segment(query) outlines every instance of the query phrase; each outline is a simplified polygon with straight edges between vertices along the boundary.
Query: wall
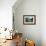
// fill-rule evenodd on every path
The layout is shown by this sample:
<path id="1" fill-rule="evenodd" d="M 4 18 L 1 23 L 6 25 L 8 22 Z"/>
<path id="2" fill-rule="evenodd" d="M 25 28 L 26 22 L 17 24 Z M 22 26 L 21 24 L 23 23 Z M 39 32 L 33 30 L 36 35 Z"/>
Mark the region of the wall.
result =
<path id="1" fill-rule="evenodd" d="M 13 4 L 17 1 L 15 0 L 0 0 L 0 27 L 6 27 L 10 29 L 12 29 L 12 8 Z"/>
<path id="2" fill-rule="evenodd" d="M 46 0 L 42 0 L 41 3 L 41 37 L 42 39 L 41 38 L 42 42 L 42 46 L 46 46 Z"/>
<path id="3" fill-rule="evenodd" d="M 41 1 L 39 0 L 23 0 L 21 1 L 22 0 L 18 1 L 20 3 L 15 3 L 15 5 L 13 7 L 14 21 L 15 19 L 14 25 L 15 23 L 15 30 L 18 30 L 18 32 L 22 32 L 23 34 L 24 39 L 25 38 L 34 40 L 36 44 L 36 46 L 41 46 L 41 27 L 40 23 L 41 19 L 40 20 L 41 14 L 40 15 L 41 11 Z M 36 15 L 36 25 L 24 25 L 23 22 L 23 15 Z M 17 6 L 16 7 L 16 5 L 17 5 Z"/>

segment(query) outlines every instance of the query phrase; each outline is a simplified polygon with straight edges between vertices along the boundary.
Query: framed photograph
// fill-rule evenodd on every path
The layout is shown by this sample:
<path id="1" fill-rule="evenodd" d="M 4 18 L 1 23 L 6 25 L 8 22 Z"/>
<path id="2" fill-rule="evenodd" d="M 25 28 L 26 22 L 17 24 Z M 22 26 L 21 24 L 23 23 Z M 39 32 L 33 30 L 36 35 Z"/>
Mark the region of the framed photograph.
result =
<path id="1" fill-rule="evenodd" d="M 35 25 L 36 23 L 36 15 L 24 15 L 23 18 L 23 24 L 26 25 Z"/>

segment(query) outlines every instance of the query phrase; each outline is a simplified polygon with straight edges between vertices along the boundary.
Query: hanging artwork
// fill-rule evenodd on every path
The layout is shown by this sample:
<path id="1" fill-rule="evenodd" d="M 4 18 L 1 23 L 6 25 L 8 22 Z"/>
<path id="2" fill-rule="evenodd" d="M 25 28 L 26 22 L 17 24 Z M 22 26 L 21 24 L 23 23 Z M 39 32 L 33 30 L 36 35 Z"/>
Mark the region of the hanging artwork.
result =
<path id="1" fill-rule="evenodd" d="M 36 23 L 36 16 L 34 15 L 24 15 L 23 18 L 23 24 L 26 25 L 35 25 Z"/>

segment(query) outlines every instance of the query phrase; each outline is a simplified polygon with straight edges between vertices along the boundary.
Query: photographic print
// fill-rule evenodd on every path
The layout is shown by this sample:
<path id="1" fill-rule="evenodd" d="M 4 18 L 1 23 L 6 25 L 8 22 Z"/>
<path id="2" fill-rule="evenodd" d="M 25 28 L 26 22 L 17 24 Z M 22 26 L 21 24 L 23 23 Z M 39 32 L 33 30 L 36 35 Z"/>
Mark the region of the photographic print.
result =
<path id="1" fill-rule="evenodd" d="M 24 15 L 23 18 L 23 24 L 28 25 L 32 25 L 36 24 L 36 16 L 34 15 Z"/>

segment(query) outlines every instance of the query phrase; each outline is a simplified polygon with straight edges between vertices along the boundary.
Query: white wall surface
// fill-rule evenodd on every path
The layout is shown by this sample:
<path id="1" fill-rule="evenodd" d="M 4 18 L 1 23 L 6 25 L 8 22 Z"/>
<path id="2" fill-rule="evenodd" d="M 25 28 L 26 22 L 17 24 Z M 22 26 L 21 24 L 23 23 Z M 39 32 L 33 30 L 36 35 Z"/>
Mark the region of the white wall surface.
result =
<path id="1" fill-rule="evenodd" d="M 41 1 L 39 0 L 22 0 L 22 3 L 21 0 L 19 2 L 21 3 L 18 4 L 17 2 L 13 7 L 14 16 L 15 22 L 15 29 L 19 31 L 17 32 L 22 32 L 25 39 L 26 38 L 31 39 L 35 41 L 36 45 L 37 46 L 41 46 L 41 23 L 40 25 L 41 21 L 41 17 L 40 19 L 41 15 Z M 36 15 L 36 25 L 24 25 L 23 22 L 23 15 Z M 17 6 L 16 7 L 16 5 L 17 5 Z"/>
<path id="2" fill-rule="evenodd" d="M 42 42 L 42 46 L 46 46 L 46 0 L 42 0 L 41 3 L 41 34 Z"/>
<path id="3" fill-rule="evenodd" d="M 0 27 L 6 27 L 10 29 L 12 28 L 12 7 L 16 1 L 17 0 L 0 0 Z"/>
<path id="4" fill-rule="evenodd" d="M 23 32 L 25 38 L 26 37 L 32 39 L 36 41 L 37 46 L 46 46 L 46 0 L 40 0 L 42 1 L 38 0 L 24 0 L 20 3 L 18 0 L 19 3 L 15 3 L 14 7 L 13 5 L 13 10 L 15 17 L 15 29 L 19 31 L 19 32 Z M 28 14 L 26 15 L 35 14 L 36 16 L 36 25 L 23 25 L 23 15 L 24 15 Z M 43 45 L 38 45 L 41 44 Z M 22 0 L 20 0 L 20 1 L 21 1 Z"/>

